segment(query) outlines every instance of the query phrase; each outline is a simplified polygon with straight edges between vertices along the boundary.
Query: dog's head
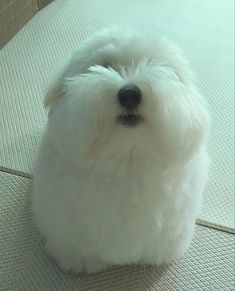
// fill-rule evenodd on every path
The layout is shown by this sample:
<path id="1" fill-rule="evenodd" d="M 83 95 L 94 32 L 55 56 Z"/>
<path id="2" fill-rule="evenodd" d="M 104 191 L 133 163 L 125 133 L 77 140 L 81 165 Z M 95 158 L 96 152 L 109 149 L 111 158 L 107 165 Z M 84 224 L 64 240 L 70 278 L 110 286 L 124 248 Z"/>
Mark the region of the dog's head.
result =
<path id="1" fill-rule="evenodd" d="M 57 135 L 57 140 L 74 153 L 83 147 L 83 152 L 98 153 L 104 151 L 112 153 L 126 152 L 137 149 L 158 155 L 161 159 L 177 162 L 189 159 L 194 152 L 198 149 L 206 136 L 208 125 L 208 114 L 202 98 L 194 86 L 192 73 L 186 60 L 176 46 L 162 37 L 154 37 L 147 34 L 143 35 L 129 29 L 125 30 L 114 28 L 103 31 L 95 35 L 83 43 L 75 52 L 49 90 L 45 100 L 47 106 L 50 106 L 49 123 Z"/>

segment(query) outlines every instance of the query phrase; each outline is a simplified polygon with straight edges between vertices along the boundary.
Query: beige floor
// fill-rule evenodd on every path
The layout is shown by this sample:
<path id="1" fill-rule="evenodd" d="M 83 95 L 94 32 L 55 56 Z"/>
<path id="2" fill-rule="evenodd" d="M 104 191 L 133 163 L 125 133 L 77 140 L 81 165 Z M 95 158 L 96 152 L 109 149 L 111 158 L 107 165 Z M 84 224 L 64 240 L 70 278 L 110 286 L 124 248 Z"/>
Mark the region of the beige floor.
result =
<path id="1" fill-rule="evenodd" d="M 234 283 L 234 119 L 234 59 L 233 55 L 234 35 L 233 0 L 227 0 L 175 0 L 167 1 L 138 0 L 125 1 L 103 0 L 55 0 L 52 4 L 45 8 L 32 19 L 0 52 L 0 171 L 0 227 L 0 290 L 232 290 Z M 74 277 L 59 270 L 53 261 L 46 256 L 31 218 L 30 207 L 32 167 L 36 154 L 41 131 L 46 121 L 46 115 L 41 103 L 48 80 L 58 68 L 62 60 L 89 34 L 105 26 L 125 23 L 138 27 L 159 28 L 182 47 L 190 60 L 198 77 L 198 85 L 208 100 L 213 120 L 209 149 L 211 160 L 210 180 L 205 194 L 204 203 L 193 244 L 186 256 L 168 268 L 144 268 L 138 267 L 118 268 L 95 275 Z"/>

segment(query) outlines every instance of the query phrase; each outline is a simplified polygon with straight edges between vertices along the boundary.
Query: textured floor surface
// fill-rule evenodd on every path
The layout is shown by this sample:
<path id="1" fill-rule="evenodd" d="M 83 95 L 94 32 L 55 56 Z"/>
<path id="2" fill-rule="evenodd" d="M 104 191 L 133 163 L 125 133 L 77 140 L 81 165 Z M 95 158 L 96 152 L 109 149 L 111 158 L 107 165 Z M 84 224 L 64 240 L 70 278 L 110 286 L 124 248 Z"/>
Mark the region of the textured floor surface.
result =
<path id="1" fill-rule="evenodd" d="M 234 44 L 234 22 L 233 13 L 234 9 L 232 0 L 195 0 L 147 1 L 81 0 L 56 0 L 37 14 L 0 52 L 0 168 L 1 172 L 0 177 L 0 290 L 233 290 L 234 286 L 234 211 L 234 60 L 233 54 Z M 36 230 L 31 220 L 30 209 L 30 190 L 32 167 L 36 154 L 41 131 L 46 121 L 46 115 L 42 105 L 42 100 L 48 80 L 59 67 L 64 58 L 88 35 L 110 24 L 130 24 L 135 27 L 157 28 L 163 31 L 181 47 L 190 60 L 198 77 L 197 84 L 208 100 L 213 120 L 209 148 L 211 163 L 210 180 L 205 194 L 204 203 L 199 222 L 205 226 L 198 225 L 193 244 L 185 258 L 176 262 L 167 269 L 131 267 L 111 270 L 97 275 L 75 277 L 61 272 L 54 263 L 45 255 Z"/>

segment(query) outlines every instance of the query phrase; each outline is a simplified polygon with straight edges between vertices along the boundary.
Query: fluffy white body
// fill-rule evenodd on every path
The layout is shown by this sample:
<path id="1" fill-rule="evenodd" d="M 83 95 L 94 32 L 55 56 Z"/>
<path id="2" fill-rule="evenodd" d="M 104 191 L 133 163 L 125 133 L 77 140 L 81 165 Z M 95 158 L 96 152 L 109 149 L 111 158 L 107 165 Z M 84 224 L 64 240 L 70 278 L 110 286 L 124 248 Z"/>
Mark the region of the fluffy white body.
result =
<path id="1" fill-rule="evenodd" d="M 110 265 L 118 265 L 136 263 L 159 264 L 168 262 L 182 255 L 189 245 L 193 234 L 196 217 L 200 208 L 203 190 L 206 182 L 208 164 L 206 145 L 209 119 L 207 110 L 202 97 L 195 88 L 192 72 L 187 62 L 175 45 L 161 37 L 140 34 L 129 29 L 111 28 L 96 34 L 82 44 L 74 53 L 52 85 L 46 97 L 46 103 L 50 108 L 47 128 L 43 137 L 35 170 L 33 198 L 33 212 L 41 233 L 45 238 L 48 251 L 64 269 L 92 272 L 101 270 Z M 141 102 L 134 108 L 127 108 L 120 103 L 117 97 L 121 88 L 133 83 L 141 91 Z"/>

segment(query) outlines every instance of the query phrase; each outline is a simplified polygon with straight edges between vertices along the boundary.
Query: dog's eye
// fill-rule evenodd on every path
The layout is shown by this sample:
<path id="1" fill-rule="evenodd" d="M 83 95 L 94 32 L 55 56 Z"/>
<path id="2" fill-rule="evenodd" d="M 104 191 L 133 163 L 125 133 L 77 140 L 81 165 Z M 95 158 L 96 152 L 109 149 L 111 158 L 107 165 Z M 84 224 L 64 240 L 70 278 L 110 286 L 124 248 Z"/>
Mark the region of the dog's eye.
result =
<path id="1" fill-rule="evenodd" d="M 110 68 L 112 66 L 110 65 L 112 64 L 106 63 L 102 66 L 106 68 Z"/>

